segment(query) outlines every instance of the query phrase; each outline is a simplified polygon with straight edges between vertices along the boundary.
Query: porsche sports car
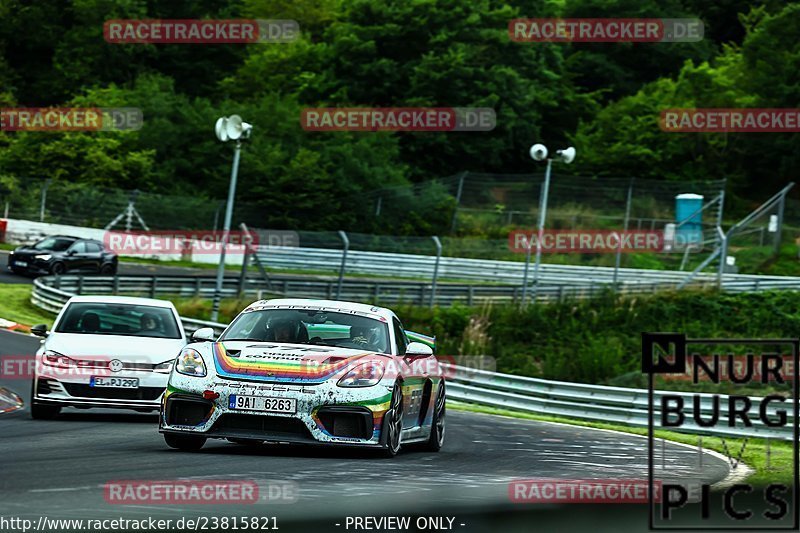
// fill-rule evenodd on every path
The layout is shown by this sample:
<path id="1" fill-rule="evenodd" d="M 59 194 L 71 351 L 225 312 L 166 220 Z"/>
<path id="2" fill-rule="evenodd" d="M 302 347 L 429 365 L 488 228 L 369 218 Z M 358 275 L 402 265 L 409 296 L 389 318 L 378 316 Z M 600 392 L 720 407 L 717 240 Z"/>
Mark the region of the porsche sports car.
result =
<path id="1" fill-rule="evenodd" d="M 63 407 L 94 407 L 135 409 L 141 411 L 157 411 L 174 361 L 186 343 L 186 337 L 177 311 L 171 302 L 156 299 L 112 296 L 74 296 L 66 303 L 56 319 L 51 332 L 44 323 L 33 327 L 31 332 L 45 338 L 37 353 L 31 400 L 31 416 L 36 419 L 46 419 L 56 417 Z"/>
<path id="2" fill-rule="evenodd" d="M 328 300 L 280 299 L 255 302 L 242 311 L 215 342 L 211 328 L 198 330 L 176 360 L 161 406 L 160 429 L 168 446 L 184 450 L 199 450 L 209 438 L 222 438 L 238 443 L 268 442 L 369 447 L 388 457 L 396 456 L 402 445 L 416 443 L 419 448 L 437 452 L 443 445 L 445 433 L 445 383 L 440 366 L 433 354 L 433 338 L 405 331 L 396 315 L 388 309 L 363 304 Z"/>

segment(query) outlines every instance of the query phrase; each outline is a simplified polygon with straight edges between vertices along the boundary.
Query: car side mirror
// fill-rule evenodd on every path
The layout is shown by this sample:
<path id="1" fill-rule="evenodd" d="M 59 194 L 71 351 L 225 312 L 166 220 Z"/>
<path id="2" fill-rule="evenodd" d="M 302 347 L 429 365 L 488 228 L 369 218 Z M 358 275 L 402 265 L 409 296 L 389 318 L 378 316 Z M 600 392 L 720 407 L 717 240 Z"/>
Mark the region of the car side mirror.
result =
<path id="1" fill-rule="evenodd" d="M 71 256 L 75 254 L 76 252 L 74 249 L 70 249 L 66 251 L 66 255 L 69 256 Z"/>
<path id="2" fill-rule="evenodd" d="M 202 342 L 213 341 L 216 336 L 213 328 L 209 327 L 206 327 L 198 329 L 191 334 L 191 340 L 194 342 Z"/>
<path id="3" fill-rule="evenodd" d="M 32 334 L 41 337 L 47 337 L 48 334 L 47 329 L 47 325 L 45 324 L 40 324 L 32 326 L 30 330 Z"/>
<path id="4" fill-rule="evenodd" d="M 408 344 L 406 349 L 405 356 L 414 358 L 421 357 L 427 357 L 433 355 L 433 350 L 428 346 L 422 343 L 418 342 L 412 342 Z"/>

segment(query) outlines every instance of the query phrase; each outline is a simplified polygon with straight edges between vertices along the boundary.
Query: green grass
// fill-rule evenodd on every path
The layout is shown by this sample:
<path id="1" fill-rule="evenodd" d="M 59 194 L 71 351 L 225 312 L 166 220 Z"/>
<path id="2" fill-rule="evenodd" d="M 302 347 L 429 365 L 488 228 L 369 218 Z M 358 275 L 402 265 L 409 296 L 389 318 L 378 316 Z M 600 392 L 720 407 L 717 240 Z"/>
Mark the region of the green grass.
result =
<path id="1" fill-rule="evenodd" d="M 8 320 L 28 326 L 43 323 L 52 325 L 55 315 L 38 308 L 30 303 L 30 298 L 32 286 L 25 284 L 0 284 L 0 318 Z"/>
<path id="2" fill-rule="evenodd" d="M 755 471 L 747 480 L 755 486 L 763 486 L 773 483 L 780 482 L 790 485 L 794 483 L 793 472 L 794 460 L 792 443 L 784 441 L 771 441 L 770 446 L 771 456 L 769 470 L 766 463 L 766 441 L 762 439 L 749 439 L 740 460 Z M 647 429 L 616 424 L 591 422 L 509 410 L 464 403 L 448 401 L 448 407 L 457 410 L 504 416 L 523 419 L 561 423 L 591 428 L 612 430 L 639 435 L 647 435 Z M 698 442 L 697 436 L 658 430 L 654 434 L 656 438 L 662 438 L 670 441 L 697 446 Z M 703 447 L 726 455 L 725 448 L 720 438 L 706 436 L 703 440 Z M 735 459 L 744 443 L 744 439 L 725 439 L 728 451 Z"/>

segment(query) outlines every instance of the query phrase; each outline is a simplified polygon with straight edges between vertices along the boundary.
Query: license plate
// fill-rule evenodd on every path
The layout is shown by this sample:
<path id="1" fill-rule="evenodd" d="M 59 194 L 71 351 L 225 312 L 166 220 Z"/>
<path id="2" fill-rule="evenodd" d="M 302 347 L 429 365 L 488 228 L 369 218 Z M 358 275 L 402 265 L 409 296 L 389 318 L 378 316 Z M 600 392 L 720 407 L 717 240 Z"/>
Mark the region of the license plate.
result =
<path id="1" fill-rule="evenodd" d="M 27 267 L 28 265 L 28 263 L 23 261 L 17 261 L 13 264 L 15 264 L 15 266 L 23 267 Z"/>
<path id="2" fill-rule="evenodd" d="M 229 396 L 229 409 L 248 410 L 292 414 L 296 413 L 298 400 L 294 399 L 267 397 L 232 395 Z"/>
<path id="3" fill-rule="evenodd" d="M 139 378 L 133 378 L 109 377 L 97 376 L 92 376 L 90 380 L 90 386 L 100 388 L 118 388 L 135 389 L 139 387 Z"/>

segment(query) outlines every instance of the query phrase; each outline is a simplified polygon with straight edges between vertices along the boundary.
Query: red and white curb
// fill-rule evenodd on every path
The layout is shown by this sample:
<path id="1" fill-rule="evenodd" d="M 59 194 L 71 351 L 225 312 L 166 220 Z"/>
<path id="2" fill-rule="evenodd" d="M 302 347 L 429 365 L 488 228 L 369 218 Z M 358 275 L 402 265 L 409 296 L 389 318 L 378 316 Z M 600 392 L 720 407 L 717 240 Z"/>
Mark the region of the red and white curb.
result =
<path id="1" fill-rule="evenodd" d="M 30 327 L 22 324 L 17 323 L 1 318 L 0 319 L 0 329 L 3 329 L 13 331 L 30 332 Z"/>

